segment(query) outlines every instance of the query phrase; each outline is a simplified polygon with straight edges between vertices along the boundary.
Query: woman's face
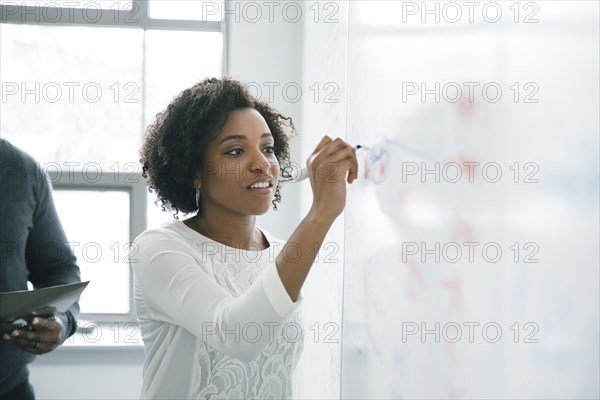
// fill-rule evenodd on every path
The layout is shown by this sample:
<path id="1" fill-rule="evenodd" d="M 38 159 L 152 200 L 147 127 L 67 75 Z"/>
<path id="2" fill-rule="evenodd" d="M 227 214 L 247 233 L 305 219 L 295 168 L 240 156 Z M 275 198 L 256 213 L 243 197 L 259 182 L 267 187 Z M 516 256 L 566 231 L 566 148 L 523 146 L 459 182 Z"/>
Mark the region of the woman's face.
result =
<path id="1" fill-rule="evenodd" d="M 200 206 L 203 211 L 214 213 L 220 211 L 230 214 L 249 215 L 261 215 L 268 211 L 278 182 L 280 171 L 279 164 L 274 152 L 274 139 L 266 122 L 259 112 L 251 108 L 245 108 L 230 112 L 221 132 L 210 144 L 206 152 L 203 170 L 198 172 L 195 183 L 196 187 L 201 183 L 200 198 Z M 262 182 L 259 188 L 251 186 L 257 182 Z"/>

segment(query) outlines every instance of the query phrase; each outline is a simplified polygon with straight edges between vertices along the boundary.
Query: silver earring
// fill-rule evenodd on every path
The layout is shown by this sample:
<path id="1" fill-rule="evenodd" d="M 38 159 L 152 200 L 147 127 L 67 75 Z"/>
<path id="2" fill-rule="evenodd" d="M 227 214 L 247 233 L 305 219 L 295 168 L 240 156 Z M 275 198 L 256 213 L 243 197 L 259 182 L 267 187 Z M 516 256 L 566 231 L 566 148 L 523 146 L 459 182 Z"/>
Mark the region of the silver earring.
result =
<path id="1" fill-rule="evenodd" d="M 200 193 L 200 189 L 199 187 L 194 190 L 196 190 L 195 195 L 195 197 L 196 207 L 199 208 L 199 201 Z"/>

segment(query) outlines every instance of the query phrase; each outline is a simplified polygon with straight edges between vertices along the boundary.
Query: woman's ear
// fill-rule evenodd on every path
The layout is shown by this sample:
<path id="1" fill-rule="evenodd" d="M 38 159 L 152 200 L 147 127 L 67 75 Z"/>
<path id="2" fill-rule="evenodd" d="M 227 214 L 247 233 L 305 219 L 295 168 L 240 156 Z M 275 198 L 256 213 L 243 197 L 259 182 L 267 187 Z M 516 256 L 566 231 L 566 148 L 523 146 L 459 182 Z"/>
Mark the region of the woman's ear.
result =
<path id="1" fill-rule="evenodd" d="M 193 181 L 194 188 L 199 189 L 200 189 L 202 185 L 202 181 L 201 176 L 202 178 L 202 174 L 201 170 L 197 170 L 199 171 L 196 171 L 194 182 Z"/>

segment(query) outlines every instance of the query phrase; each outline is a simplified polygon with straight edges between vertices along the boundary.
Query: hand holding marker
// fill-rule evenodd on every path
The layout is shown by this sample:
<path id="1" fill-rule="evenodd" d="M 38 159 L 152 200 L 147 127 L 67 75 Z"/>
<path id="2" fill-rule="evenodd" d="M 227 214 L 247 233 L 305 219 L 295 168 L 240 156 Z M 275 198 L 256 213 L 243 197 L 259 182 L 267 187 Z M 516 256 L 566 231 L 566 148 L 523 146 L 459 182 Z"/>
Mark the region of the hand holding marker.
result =
<path id="1" fill-rule="evenodd" d="M 309 170 L 306 166 L 301 169 L 296 169 L 291 172 L 291 173 L 293 180 L 292 182 L 300 182 L 307 179 L 309 176 Z M 357 150 L 361 148 L 365 148 L 366 147 L 360 145 L 356 145 L 354 150 L 356 151 Z"/>

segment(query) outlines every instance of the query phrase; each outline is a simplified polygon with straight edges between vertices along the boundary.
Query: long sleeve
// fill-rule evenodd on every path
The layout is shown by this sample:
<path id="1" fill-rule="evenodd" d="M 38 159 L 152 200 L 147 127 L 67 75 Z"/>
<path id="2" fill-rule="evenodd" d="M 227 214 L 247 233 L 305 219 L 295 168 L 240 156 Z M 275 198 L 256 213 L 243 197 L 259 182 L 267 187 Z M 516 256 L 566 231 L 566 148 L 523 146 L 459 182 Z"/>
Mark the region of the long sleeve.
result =
<path id="1" fill-rule="evenodd" d="M 273 339 L 281 327 L 282 322 L 291 314 L 301 301 L 292 302 L 281 281 L 273 258 L 266 266 L 260 277 L 243 293 L 238 297 L 234 297 L 213 279 L 202 255 L 190 245 L 176 238 L 172 238 L 156 233 L 148 232 L 135 240 L 139 250 L 132 265 L 144 302 L 152 319 L 162 321 L 181 326 L 223 354 L 245 361 L 254 360 Z"/>
<path id="2" fill-rule="evenodd" d="M 56 211 L 52 197 L 51 188 L 43 171 L 38 168 L 33 191 L 35 202 L 31 229 L 27 239 L 25 252 L 29 279 L 36 289 L 46 287 L 71 283 L 80 282 L 80 270 L 76 263 L 76 258 L 68 244 L 67 239 Z M 76 301 L 66 312 L 57 314 L 65 328 L 62 338 L 62 342 L 76 331 L 76 319 L 79 314 L 79 305 Z"/>

